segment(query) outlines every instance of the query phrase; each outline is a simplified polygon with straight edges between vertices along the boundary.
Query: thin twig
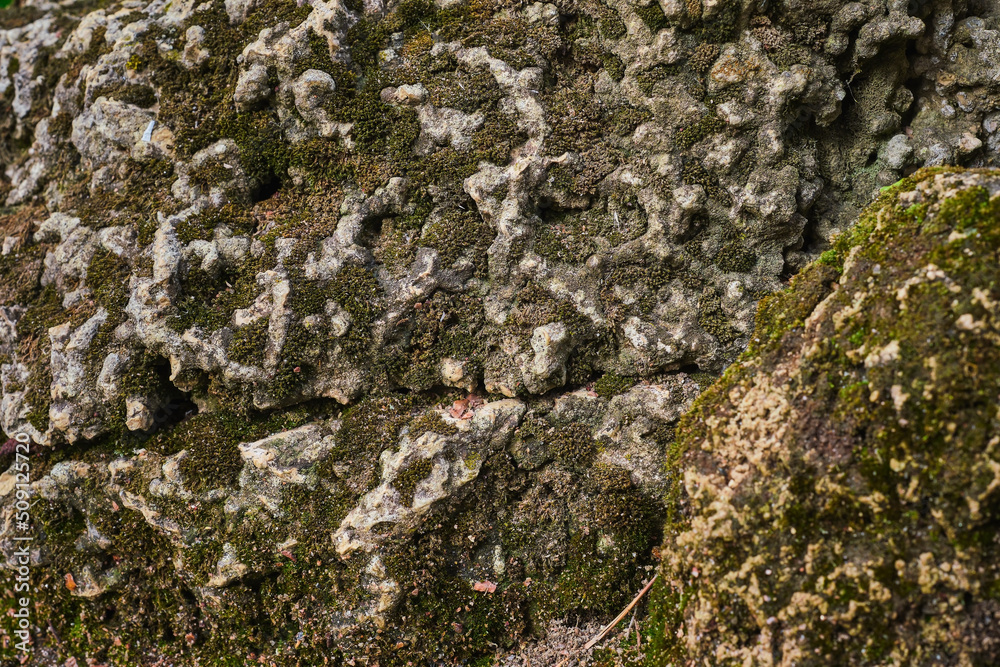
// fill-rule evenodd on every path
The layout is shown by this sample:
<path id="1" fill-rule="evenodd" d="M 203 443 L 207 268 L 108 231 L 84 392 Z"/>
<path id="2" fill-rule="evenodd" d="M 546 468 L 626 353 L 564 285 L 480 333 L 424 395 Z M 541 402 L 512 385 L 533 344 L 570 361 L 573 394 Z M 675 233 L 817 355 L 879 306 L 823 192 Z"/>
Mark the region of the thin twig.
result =
<path id="1" fill-rule="evenodd" d="M 628 614 L 651 587 L 658 577 L 657 573 L 646 585 L 623 611 L 597 635 L 584 645 L 583 650 L 588 650 L 605 638 L 610 631 Z"/>
<path id="2" fill-rule="evenodd" d="M 638 610 L 634 610 L 630 621 L 629 628 L 629 632 L 634 627 L 636 632 L 637 646 L 636 645 L 637 655 L 640 650 L 640 644 L 639 640 L 640 632 L 637 622 L 637 614 Z M 627 632 L 626 635 L 627 638 Z"/>
<path id="3" fill-rule="evenodd" d="M 636 596 L 626 608 L 610 623 L 606 626 L 581 649 L 573 653 L 563 660 L 557 663 L 556 667 L 566 667 L 572 659 L 578 656 L 584 651 L 589 650 L 606 636 L 636 605 L 643 596 L 651 587 L 658 577 L 657 573 Z"/>

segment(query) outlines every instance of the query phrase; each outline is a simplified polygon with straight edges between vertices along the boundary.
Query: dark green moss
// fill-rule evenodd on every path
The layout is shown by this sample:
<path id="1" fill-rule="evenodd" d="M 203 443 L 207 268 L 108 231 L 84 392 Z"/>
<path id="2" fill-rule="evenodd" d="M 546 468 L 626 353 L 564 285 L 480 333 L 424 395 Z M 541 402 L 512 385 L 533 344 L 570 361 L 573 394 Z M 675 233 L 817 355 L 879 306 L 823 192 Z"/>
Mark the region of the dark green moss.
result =
<path id="1" fill-rule="evenodd" d="M 320 362 L 328 338 L 325 326 L 307 326 L 305 322 L 298 321 L 293 323 L 288 327 L 281 354 L 281 362 L 270 383 L 270 388 L 274 396 L 280 400 L 287 401 L 294 399 L 299 386 L 304 379 L 313 375 Z M 367 341 L 359 336 L 352 326 L 356 337 L 350 340 L 355 346 L 356 353 L 363 349 Z"/>
<path id="2" fill-rule="evenodd" d="M 409 333 L 406 343 L 389 349 L 386 364 L 390 377 L 396 382 L 408 388 L 426 390 L 441 383 L 440 370 L 442 358 L 449 357 L 462 361 L 469 377 L 477 377 L 485 350 L 484 341 L 476 334 L 484 325 L 485 319 L 481 303 L 475 297 L 451 295 L 438 291 L 432 298 L 421 303 L 419 308 L 415 308 L 408 327 Z"/>
<path id="3" fill-rule="evenodd" d="M 716 114 L 713 107 L 710 107 L 706 113 L 696 122 L 686 127 L 679 131 L 675 139 L 675 143 L 683 149 L 688 149 L 698 142 L 710 136 L 717 134 L 725 127 L 725 124 Z"/>
<path id="4" fill-rule="evenodd" d="M 412 506 L 414 494 L 417 485 L 430 474 L 433 468 L 433 462 L 429 459 L 420 459 L 399 472 L 398 476 L 393 480 L 392 484 L 400 494 L 401 501 L 404 506 Z"/>
<path id="5" fill-rule="evenodd" d="M 544 440 L 550 453 L 556 460 L 575 470 L 584 468 L 597 452 L 597 444 L 592 435 L 589 427 L 582 424 L 571 424 L 567 425 L 554 427 Z"/>
<path id="6" fill-rule="evenodd" d="M 556 156 L 568 151 L 585 152 L 586 148 L 597 143 L 603 136 L 610 121 L 612 112 L 593 91 L 591 82 L 586 79 L 581 79 L 571 87 L 559 89 L 545 97 L 546 117 L 556 119 L 546 145 L 547 150 Z"/>
<path id="7" fill-rule="evenodd" d="M 624 77 L 626 68 L 624 62 L 616 54 L 610 53 L 605 53 L 602 57 L 602 63 L 611 78 L 616 81 L 621 81 Z"/>
<path id="8" fill-rule="evenodd" d="M 55 137 L 66 140 L 71 136 L 73 116 L 67 112 L 61 111 L 50 120 L 48 128 L 50 133 Z"/>
<path id="9" fill-rule="evenodd" d="M 630 106 L 626 106 L 617 110 L 615 114 L 614 131 L 616 135 L 629 136 L 637 129 L 639 125 L 652 119 L 652 114 L 647 110 Z"/>
<path id="10" fill-rule="evenodd" d="M 411 422 L 409 426 L 409 433 L 412 438 L 419 438 L 423 433 L 430 432 L 446 436 L 458 433 L 458 429 L 452 424 L 448 424 L 437 411 L 432 410 L 426 412 L 416 419 Z"/>
<path id="11" fill-rule="evenodd" d="M 733 328 L 728 317 L 722 309 L 721 297 L 715 290 L 705 290 L 699 303 L 699 325 L 707 332 L 724 344 L 732 342 L 741 336 L 740 332 Z"/>
<path id="12" fill-rule="evenodd" d="M 772 61 L 779 69 L 786 70 L 790 69 L 794 65 L 810 61 L 810 50 L 804 47 L 796 44 L 788 44 L 770 56 Z"/>
<path id="13" fill-rule="evenodd" d="M 751 248 L 751 244 L 745 239 L 738 239 L 728 242 L 722 246 L 714 259 L 714 263 L 724 272 L 732 272 L 747 273 L 751 271 L 759 260 Z"/>
<path id="14" fill-rule="evenodd" d="M 443 266 L 449 267 L 462 258 L 470 260 L 476 265 L 481 266 L 486 263 L 486 253 L 492 241 L 489 232 L 489 226 L 478 213 L 472 210 L 455 209 L 445 218 L 436 223 L 427 226 L 421 239 L 421 244 L 437 250 Z"/>
<path id="15" fill-rule="evenodd" d="M 688 61 L 693 70 L 701 74 L 705 74 L 711 67 L 719 56 L 721 49 L 718 44 L 706 43 L 699 43 L 694 49 L 689 57 Z"/>
<path id="16" fill-rule="evenodd" d="M 95 253 L 87 270 L 86 283 L 93 291 L 94 298 L 107 309 L 112 318 L 120 314 L 129 299 L 128 280 L 130 273 L 130 267 L 127 261 L 117 255 L 102 248 Z"/>
<path id="17" fill-rule="evenodd" d="M 380 311 L 382 299 L 382 290 L 377 279 L 370 270 L 358 266 L 350 265 L 342 268 L 330 285 L 330 292 L 333 297 L 351 316 L 354 328 L 363 329 L 369 325 Z"/>
<path id="18" fill-rule="evenodd" d="M 640 17 L 650 31 L 654 35 L 664 28 L 668 27 L 668 22 L 658 2 L 654 1 L 648 5 L 635 7 L 633 9 Z"/>
<path id="19" fill-rule="evenodd" d="M 678 75 L 681 71 L 678 65 L 664 65 L 660 64 L 652 67 L 637 74 L 636 79 L 637 84 L 640 89 L 645 95 L 649 96 L 653 94 L 653 89 L 656 83 L 668 77 Z"/>
<path id="20" fill-rule="evenodd" d="M 44 433 L 48 429 L 49 417 L 49 407 L 51 402 L 50 387 L 52 376 L 49 361 L 51 353 L 51 345 L 48 333 L 49 328 L 71 320 L 70 316 L 62 307 L 62 301 L 53 284 L 43 288 L 35 300 L 29 306 L 18 322 L 20 360 L 27 366 L 30 374 L 25 387 L 26 391 L 25 402 L 29 407 L 27 419 L 35 428 Z"/>
<path id="21" fill-rule="evenodd" d="M 33 518 L 40 529 L 37 544 L 46 551 L 48 566 L 32 576 L 39 587 L 33 610 L 34 620 L 62 639 L 58 649 L 64 654 L 91 655 L 110 664 L 129 664 L 129 652 L 121 639 L 126 636 L 131 644 L 165 636 L 181 636 L 198 628 L 195 613 L 182 594 L 183 585 L 177 580 L 169 555 L 171 548 L 166 539 L 150 527 L 139 513 L 103 500 L 87 500 L 82 513 L 57 502 L 44 501 L 33 506 Z M 93 565 L 92 555 L 79 551 L 76 541 L 87 533 L 83 518 L 109 542 L 106 563 L 93 569 L 99 575 L 103 570 L 111 572 L 117 581 L 98 600 L 72 596 L 68 576 L 72 576 L 75 587 L 83 584 L 85 565 Z M 94 492 L 103 480 L 85 479 L 82 490 L 88 498 L 96 498 Z"/>
<path id="22" fill-rule="evenodd" d="M 581 263 L 594 253 L 603 248 L 618 246 L 638 238 L 647 230 L 647 217 L 632 193 L 613 193 L 602 210 L 595 207 L 583 213 L 562 210 L 540 209 L 540 216 L 545 224 L 536 231 L 532 250 L 540 255 L 554 261 Z M 572 176 L 566 171 L 554 170 L 555 183 L 574 191 L 586 189 L 587 174 L 576 174 Z"/>
<path id="23" fill-rule="evenodd" d="M 240 31 L 246 40 L 255 40 L 262 29 L 272 27 L 283 21 L 287 21 L 290 28 L 294 28 L 301 24 L 310 13 L 311 7 L 304 5 L 300 5 L 292 0 L 265 0 L 252 7 L 245 20 L 240 26 Z"/>
<path id="24" fill-rule="evenodd" d="M 301 280 L 294 283 L 289 299 L 289 306 L 294 314 L 300 317 L 323 312 L 326 301 L 331 298 L 331 294 L 321 281 L 313 281 Z"/>
<path id="25" fill-rule="evenodd" d="M 72 193 L 68 199 L 77 204 L 77 213 L 85 225 L 95 229 L 113 225 L 133 225 L 140 230 L 140 242 L 147 244 L 151 242 L 156 223 L 156 213 L 167 215 L 176 211 L 178 207 L 170 192 L 170 187 L 175 179 L 173 164 L 170 160 L 153 160 L 141 161 L 128 158 L 118 165 L 118 173 L 122 180 L 122 187 L 111 190 L 98 189 L 95 193 Z"/>
<path id="26" fill-rule="evenodd" d="M 620 376 L 614 373 L 606 373 L 594 383 L 594 390 L 600 397 L 609 398 L 618 395 L 627 391 L 635 384 L 635 380 L 632 378 Z"/>
<path id="27" fill-rule="evenodd" d="M 236 330 L 233 336 L 227 351 L 229 358 L 238 363 L 249 365 L 262 365 L 267 340 L 268 320 L 264 317 Z"/>
<path id="28" fill-rule="evenodd" d="M 598 247 L 594 238 L 585 233 L 585 228 L 578 214 L 566 212 L 558 212 L 547 217 L 547 225 L 538 230 L 533 248 L 539 255 L 554 260 L 565 262 L 580 263 L 596 251 Z"/>
<path id="29" fill-rule="evenodd" d="M 224 136 L 232 136 L 219 126 L 224 115 L 230 114 L 228 101 L 235 87 L 238 69 L 232 65 L 245 43 L 239 29 L 231 25 L 224 8 L 217 3 L 205 5 L 177 29 L 166 29 L 154 24 L 143 36 L 127 67 L 145 72 L 158 88 L 158 121 L 174 131 L 176 151 L 182 156 L 188 157 Z M 208 58 L 196 67 L 188 69 L 176 59 L 169 58 L 159 49 L 158 40 L 179 38 L 187 28 L 195 24 L 205 29 L 205 37 L 202 46 L 209 54 Z M 256 21 L 255 14 L 267 12 L 275 3 L 263 3 L 240 28 L 249 29 Z"/>
<path id="30" fill-rule="evenodd" d="M 597 463 L 592 469 L 589 476 L 591 480 L 603 494 L 625 491 L 633 488 L 630 473 L 621 467 L 604 463 Z"/>
<path id="31" fill-rule="evenodd" d="M 167 325 L 180 334 L 192 327 L 198 326 L 209 331 L 214 330 L 224 325 L 228 320 L 229 313 L 225 312 L 221 304 L 215 302 L 220 294 L 218 281 L 199 267 L 191 267 L 181 282 L 183 289 L 181 297 L 175 301 L 176 313 L 167 320 Z"/>
<path id="32" fill-rule="evenodd" d="M 270 415 L 249 415 L 237 412 L 222 411 L 198 414 L 182 421 L 168 431 L 158 433 L 145 444 L 146 449 L 165 455 L 171 455 L 183 449 L 188 452 L 179 465 L 186 488 L 196 492 L 225 487 L 234 487 L 243 465 L 238 446 L 241 442 L 251 442 L 277 431 L 298 426 L 308 420 L 308 415 L 295 411 Z"/>
<path id="33" fill-rule="evenodd" d="M 626 35 L 627 29 L 624 22 L 615 10 L 602 6 L 598 21 L 599 28 L 602 36 L 608 39 L 620 39 Z"/>
<path id="34" fill-rule="evenodd" d="M 718 375 L 712 373 L 702 372 L 696 372 L 689 375 L 698 385 L 700 390 L 704 391 L 714 383 L 718 379 Z"/>
<path id="35" fill-rule="evenodd" d="M 1 0 L 0 7 L 6 10 L 3 15 L 4 25 L 9 29 L 19 28 L 33 22 L 42 16 L 44 12 L 36 7 L 31 5 L 23 5 L 19 3 L 15 6 L 12 0 Z M 13 66 L 10 71 L 16 71 Z"/>
<path id="36" fill-rule="evenodd" d="M 624 321 L 629 313 L 648 315 L 656 306 L 659 300 L 659 291 L 674 279 L 676 273 L 670 264 L 650 257 L 641 262 L 618 263 L 612 264 L 607 272 L 600 298 L 609 316 L 616 322 Z M 630 303 L 623 302 L 623 291 L 631 292 L 637 299 L 627 299 Z"/>
<path id="37" fill-rule="evenodd" d="M 121 85 L 111 85 L 99 88 L 93 91 L 93 96 L 95 99 L 102 96 L 142 108 L 148 108 L 153 106 L 157 101 L 155 91 L 148 86 L 123 84 Z"/>
<path id="38" fill-rule="evenodd" d="M 258 187 L 266 183 L 288 181 L 287 171 L 292 159 L 289 149 L 285 143 L 277 118 L 272 112 L 264 111 L 242 113 L 226 112 L 217 121 L 219 134 L 233 139 L 239 147 L 242 167 L 253 185 Z"/>
<path id="39" fill-rule="evenodd" d="M 296 61 L 294 75 L 298 76 L 305 71 L 311 69 L 340 74 L 340 69 L 332 60 L 330 56 L 329 45 L 325 37 L 309 29 L 308 34 L 309 56 Z"/>
<path id="40" fill-rule="evenodd" d="M 701 163 L 693 159 L 687 159 L 684 163 L 682 170 L 682 178 L 684 183 L 690 185 L 699 185 L 704 188 L 709 197 L 726 201 L 728 201 L 728 194 L 719 187 L 718 180 L 713 174 L 703 167 Z"/>
<path id="41" fill-rule="evenodd" d="M 328 458 L 318 465 L 318 473 L 324 477 L 333 475 L 334 465 L 347 465 L 351 479 L 357 479 L 361 487 L 374 487 L 378 481 L 378 474 L 371 462 L 376 461 L 383 450 L 397 445 L 400 431 L 412 418 L 411 412 L 418 403 L 417 397 L 411 395 L 403 396 L 389 394 L 369 396 L 347 409 L 341 417 L 343 421 L 335 446 Z"/>
<path id="42" fill-rule="evenodd" d="M 739 3 L 729 2 L 723 4 L 721 10 L 709 19 L 701 19 L 693 31 L 698 43 L 724 43 L 734 41 L 738 38 L 743 24 L 741 14 L 741 7 Z"/>

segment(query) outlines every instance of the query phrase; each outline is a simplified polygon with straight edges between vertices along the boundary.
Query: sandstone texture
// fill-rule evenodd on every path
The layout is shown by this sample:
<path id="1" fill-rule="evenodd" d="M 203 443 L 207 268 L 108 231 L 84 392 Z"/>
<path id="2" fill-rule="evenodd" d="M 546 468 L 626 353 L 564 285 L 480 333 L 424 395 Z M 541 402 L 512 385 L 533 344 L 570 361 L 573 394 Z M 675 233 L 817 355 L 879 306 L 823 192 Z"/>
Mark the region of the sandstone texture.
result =
<path id="1" fill-rule="evenodd" d="M 703 389 L 752 343 L 757 303 L 831 248 L 882 189 L 926 166 L 1000 167 L 1000 10 L 989 0 L 713 0 L 509 2 L 490 0 L 172 0 L 23 1 L 0 11 L 0 430 L 31 438 L 37 664 L 281 664 L 397 664 L 494 659 L 513 665 L 562 650 L 536 643 L 612 617 L 651 576 L 680 473 L 671 455 L 675 424 Z M 12 565 L 15 497 L 11 469 L 0 483 L 0 545 Z M 4 448 L 0 471 L 15 458 Z"/>
<path id="2" fill-rule="evenodd" d="M 789 291 L 764 300 L 751 350 L 700 398 L 678 428 L 676 509 L 684 511 L 667 532 L 663 573 L 668 582 L 654 603 L 664 629 L 655 664 L 840 665 L 993 665 L 1000 659 L 1000 428 L 997 411 L 1000 394 L 1000 313 L 997 250 L 1000 246 L 1000 171 L 923 170 L 886 191 L 824 258 L 796 277 Z"/>

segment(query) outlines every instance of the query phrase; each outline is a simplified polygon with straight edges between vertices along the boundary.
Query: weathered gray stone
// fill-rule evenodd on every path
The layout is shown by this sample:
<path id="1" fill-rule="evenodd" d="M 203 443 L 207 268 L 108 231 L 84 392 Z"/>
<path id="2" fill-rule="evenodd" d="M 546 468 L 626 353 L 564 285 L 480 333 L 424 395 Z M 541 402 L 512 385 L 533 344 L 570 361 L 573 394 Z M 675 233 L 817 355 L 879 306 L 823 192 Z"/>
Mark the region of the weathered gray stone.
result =
<path id="1" fill-rule="evenodd" d="M 101 662 L 259 660 L 293 664 L 302 652 L 378 664 L 467 660 L 508 649 L 515 660 L 518 642 L 565 619 L 607 620 L 647 578 L 673 477 L 665 471 L 674 423 L 709 378 L 719 375 L 752 340 L 757 302 L 823 253 L 881 190 L 922 165 L 997 166 L 1000 20 L 992 3 L 807 0 L 771 3 L 716 1 L 518 3 L 438 0 L 428 3 L 255 0 L 81 3 L 27 0 L 0 17 L 0 217 L 0 428 L 28 435 L 40 457 L 32 493 L 45 500 L 34 559 L 58 574 L 35 613 L 66 639 L 69 619 L 81 618 Z M 62 665 L 78 647 L 65 641 L 39 647 L 40 660 Z M 90 465 L 87 479 L 71 485 L 58 464 Z M 178 593 L 159 607 L 142 606 L 154 586 Z M 69 571 L 77 587 L 60 598 Z M 13 495 L 0 502 L 9 519 Z"/>

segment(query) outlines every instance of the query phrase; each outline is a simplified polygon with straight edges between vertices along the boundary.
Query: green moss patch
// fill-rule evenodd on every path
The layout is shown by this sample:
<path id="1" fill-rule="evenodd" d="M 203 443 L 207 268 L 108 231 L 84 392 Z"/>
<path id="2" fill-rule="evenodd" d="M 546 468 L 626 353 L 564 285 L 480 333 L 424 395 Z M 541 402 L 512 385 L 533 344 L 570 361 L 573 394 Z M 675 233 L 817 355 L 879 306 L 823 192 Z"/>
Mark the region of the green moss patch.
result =
<path id="1" fill-rule="evenodd" d="M 600 396 L 605 398 L 609 398 L 626 392 L 635 384 L 635 380 L 632 378 L 620 376 L 614 373 L 605 374 L 595 382 L 593 387 L 595 392 Z"/>

